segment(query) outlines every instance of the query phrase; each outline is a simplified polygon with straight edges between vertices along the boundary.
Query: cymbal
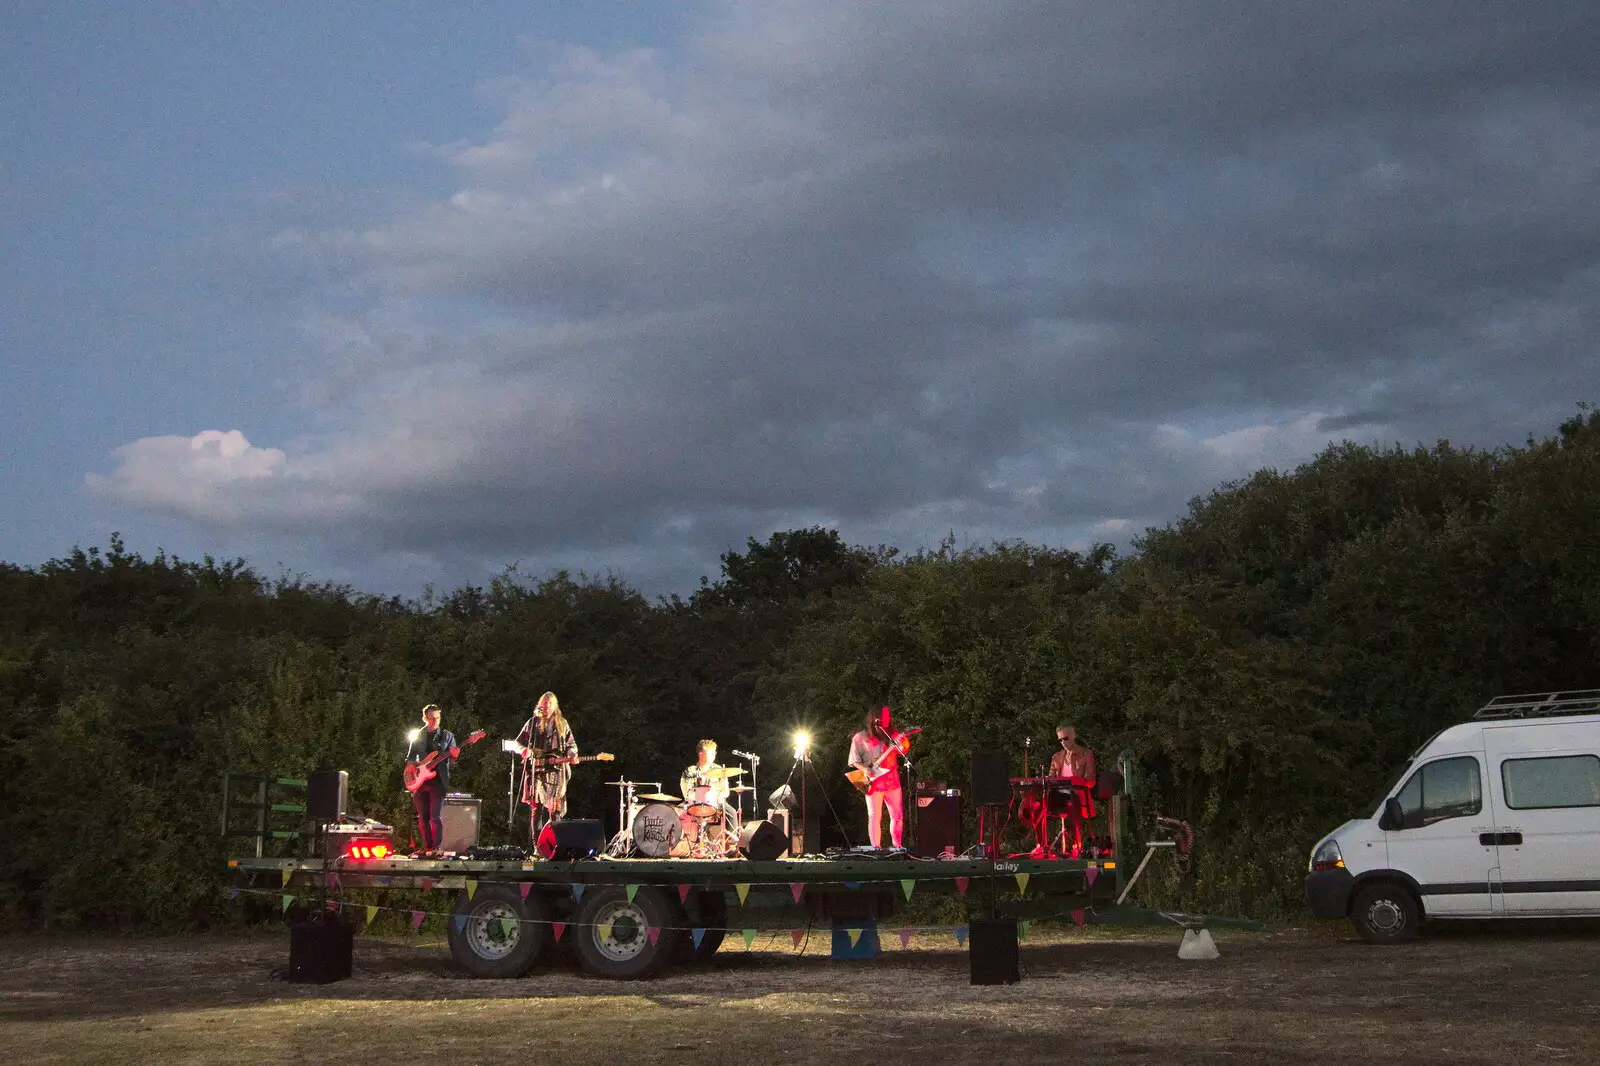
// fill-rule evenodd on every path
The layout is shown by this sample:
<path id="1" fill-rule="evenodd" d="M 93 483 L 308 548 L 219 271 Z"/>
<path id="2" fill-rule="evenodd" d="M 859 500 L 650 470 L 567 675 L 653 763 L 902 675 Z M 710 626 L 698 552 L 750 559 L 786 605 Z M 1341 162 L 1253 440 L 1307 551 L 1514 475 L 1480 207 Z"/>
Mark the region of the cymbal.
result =
<path id="1" fill-rule="evenodd" d="M 731 768 L 725 768 L 698 770 L 697 776 L 712 778 L 727 778 L 742 775 L 744 771 L 743 767 Z"/>
<path id="2" fill-rule="evenodd" d="M 727 791 L 731 792 L 740 793 L 748 791 L 754 791 L 754 786 L 741 785 L 733 786 Z"/>
<path id="3" fill-rule="evenodd" d="M 669 803 L 676 803 L 681 802 L 681 797 L 662 793 L 650 793 L 637 796 L 638 799 L 650 801 Z"/>

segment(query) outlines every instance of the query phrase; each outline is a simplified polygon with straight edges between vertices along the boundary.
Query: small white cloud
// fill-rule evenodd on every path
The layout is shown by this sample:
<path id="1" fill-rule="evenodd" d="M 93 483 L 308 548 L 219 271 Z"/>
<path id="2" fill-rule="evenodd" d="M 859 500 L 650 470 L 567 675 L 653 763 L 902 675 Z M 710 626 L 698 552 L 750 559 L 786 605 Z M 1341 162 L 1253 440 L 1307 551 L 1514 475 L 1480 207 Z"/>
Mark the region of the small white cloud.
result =
<path id="1" fill-rule="evenodd" d="M 190 437 L 174 435 L 143 438 L 115 448 L 116 470 L 110 475 L 87 474 L 86 485 L 95 494 L 149 508 L 170 511 L 204 522 L 231 522 L 241 515 L 242 486 L 257 490 L 285 475 L 288 460 L 282 449 L 254 447 L 240 430 L 207 430 Z"/>

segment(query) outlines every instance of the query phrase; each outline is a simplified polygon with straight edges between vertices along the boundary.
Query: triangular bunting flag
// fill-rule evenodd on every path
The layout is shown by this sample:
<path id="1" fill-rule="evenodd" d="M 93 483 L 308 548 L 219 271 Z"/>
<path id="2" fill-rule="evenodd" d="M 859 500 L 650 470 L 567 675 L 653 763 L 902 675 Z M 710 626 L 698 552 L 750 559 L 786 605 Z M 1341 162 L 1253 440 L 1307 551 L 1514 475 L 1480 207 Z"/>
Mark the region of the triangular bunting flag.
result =
<path id="1" fill-rule="evenodd" d="M 467 915 L 457 914 L 452 917 L 454 927 L 457 933 L 460 933 L 464 930 L 467 919 Z"/>
<path id="2" fill-rule="evenodd" d="M 1015 876 L 1018 886 L 1019 895 L 1026 895 L 1027 887 L 1031 874 L 1024 872 L 1018 872 Z"/>
<path id="3" fill-rule="evenodd" d="M 520 883 L 519 889 L 522 899 L 526 900 L 530 891 L 532 886 L 532 882 L 525 882 Z"/>
<path id="4" fill-rule="evenodd" d="M 466 879 L 465 884 L 468 899 L 473 900 L 478 884 L 477 880 L 471 879 Z"/>
<path id="5" fill-rule="evenodd" d="M 422 892 L 431 892 L 434 885 L 432 878 L 422 878 L 420 883 Z"/>
<path id="6" fill-rule="evenodd" d="M 501 934 L 503 938 L 509 939 L 514 928 L 520 932 L 520 924 L 517 918 L 501 918 L 500 921 Z"/>
<path id="7" fill-rule="evenodd" d="M 968 935 L 968 926 L 958 926 L 954 931 L 955 937 L 959 945 L 965 947 Z"/>
<path id="8" fill-rule="evenodd" d="M 1081 926 L 1085 925 L 1085 911 L 1081 909 L 1076 909 L 1070 913 L 1076 925 Z"/>
<path id="9" fill-rule="evenodd" d="M 691 930 L 691 935 L 693 946 L 697 951 L 700 947 L 706 932 L 705 928 L 696 927 Z"/>
<path id="10" fill-rule="evenodd" d="M 657 944 L 659 940 L 661 932 L 661 928 L 654 926 L 647 926 L 646 929 L 648 942 L 653 946 Z"/>
<path id="11" fill-rule="evenodd" d="M 804 936 L 804 931 L 799 929 L 794 929 L 790 931 L 793 947 L 799 950 Z"/>
<path id="12" fill-rule="evenodd" d="M 426 917 L 425 911 L 416 910 L 411 912 L 411 923 L 414 932 L 419 932 L 422 925 Z"/>
<path id="13" fill-rule="evenodd" d="M 861 886 L 861 882 L 857 881 L 855 882 L 845 882 L 845 887 L 852 890 L 858 890 Z"/>
<path id="14" fill-rule="evenodd" d="M 339 875 L 337 871 L 330 871 L 327 876 L 327 888 L 335 890 L 340 887 Z"/>
<path id="15" fill-rule="evenodd" d="M 365 916 L 364 927 L 369 926 L 378 912 L 379 908 L 373 905 L 369 905 L 365 907 Z"/>
<path id="16" fill-rule="evenodd" d="M 753 928 L 747 928 L 740 931 L 745 942 L 747 950 L 751 949 L 757 934 L 757 930 Z"/>
<path id="17" fill-rule="evenodd" d="M 325 909 L 330 912 L 337 913 L 340 908 L 339 902 L 335 900 L 327 900 L 325 903 Z"/>
<path id="18" fill-rule="evenodd" d="M 282 886 L 287 888 L 292 878 L 293 874 L 292 870 L 284 869 L 282 872 Z"/>
<path id="19" fill-rule="evenodd" d="M 690 890 L 690 886 L 686 884 L 679 884 L 677 887 L 680 899 L 680 903 L 686 903 L 687 897 Z"/>
<path id="20" fill-rule="evenodd" d="M 906 900 L 910 899 L 914 890 L 916 882 L 912 879 L 901 879 L 900 884 Z"/>
<path id="21" fill-rule="evenodd" d="M 640 886 L 636 884 L 629 884 L 625 886 L 625 891 L 627 900 L 630 904 L 634 901 Z"/>
<path id="22" fill-rule="evenodd" d="M 292 903 L 295 897 L 289 894 L 284 894 L 282 897 L 282 910 L 286 912 Z"/>
<path id="23" fill-rule="evenodd" d="M 794 900 L 797 904 L 801 902 L 804 892 L 804 883 L 791 883 L 791 893 Z"/>
<path id="24" fill-rule="evenodd" d="M 864 929 L 852 927 L 847 929 L 847 935 L 852 948 L 858 945 Z"/>
<path id="25" fill-rule="evenodd" d="M 605 941 L 610 939 L 613 931 L 613 923 L 607 922 L 603 922 L 598 924 L 596 928 L 599 940 Z"/>
<path id="26" fill-rule="evenodd" d="M 230 900 L 237 898 L 240 893 L 240 889 L 236 886 L 231 889 L 230 896 Z"/>
<path id="27" fill-rule="evenodd" d="M 581 901 L 585 886 L 580 883 L 572 883 L 571 888 L 575 901 Z"/>
<path id="28" fill-rule="evenodd" d="M 967 877 L 957 877 L 954 879 L 960 896 L 964 897 L 971 879 Z"/>
<path id="29" fill-rule="evenodd" d="M 1087 886 L 1093 886 L 1099 875 L 1099 868 L 1094 866 L 1089 866 L 1085 872 L 1085 880 Z"/>
<path id="30" fill-rule="evenodd" d="M 554 942 L 559 942 L 561 939 L 567 926 L 566 922 L 551 922 Z"/>
<path id="31" fill-rule="evenodd" d="M 1018 923 L 1018 933 L 1019 941 L 1027 939 L 1030 923 L 1028 920 L 1020 920 Z"/>
<path id="32" fill-rule="evenodd" d="M 739 901 L 741 905 L 745 904 L 751 887 L 749 883 L 737 883 L 735 886 Z"/>
<path id="33" fill-rule="evenodd" d="M 901 927 L 897 932 L 903 949 L 908 947 L 914 931 L 908 927 Z"/>

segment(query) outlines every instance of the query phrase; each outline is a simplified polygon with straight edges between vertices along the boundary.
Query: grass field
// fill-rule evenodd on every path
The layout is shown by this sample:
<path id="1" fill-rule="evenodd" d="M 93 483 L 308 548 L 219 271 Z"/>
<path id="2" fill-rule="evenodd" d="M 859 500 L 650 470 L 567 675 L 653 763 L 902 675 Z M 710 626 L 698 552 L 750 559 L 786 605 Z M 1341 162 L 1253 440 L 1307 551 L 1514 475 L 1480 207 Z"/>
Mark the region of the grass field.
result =
<path id="1" fill-rule="evenodd" d="M 287 935 L 216 935 L 150 939 L 13 937 L 0 942 L 0 1029 L 8 1061 L 38 1063 L 662 1063 L 989 1063 L 1043 1061 L 1138 1063 L 1230 1062 L 1600 1062 L 1600 935 L 1591 927 L 1453 928 L 1403 948 L 1373 948 L 1348 938 L 1342 927 L 1218 935 L 1223 958 L 1208 963 L 1179 961 L 1174 933 L 1132 940 L 1036 931 L 1024 948 L 1022 984 L 974 988 L 964 955 L 950 940 L 892 950 L 869 962 L 833 962 L 826 957 L 826 937 L 814 937 L 805 954 L 737 941 L 708 964 L 644 983 L 602 982 L 560 964 L 515 981 L 477 980 L 459 973 L 439 940 L 359 939 L 353 979 L 324 987 L 289 984 L 278 975 L 287 962 Z"/>

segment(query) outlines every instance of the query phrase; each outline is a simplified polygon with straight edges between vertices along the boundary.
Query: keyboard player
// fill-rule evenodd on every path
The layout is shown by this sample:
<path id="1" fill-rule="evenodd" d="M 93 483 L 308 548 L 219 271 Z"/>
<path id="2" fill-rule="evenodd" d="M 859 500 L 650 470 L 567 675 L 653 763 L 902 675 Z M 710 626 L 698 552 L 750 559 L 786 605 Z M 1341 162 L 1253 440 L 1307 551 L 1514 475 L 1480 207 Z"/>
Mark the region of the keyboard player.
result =
<path id="1" fill-rule="evenodd" d="M 1062 749 L 1053 755 L 1050 763 L 1049 776 L 1053 778 L 1068 778 L 1092 787 L 1096 778 L 1096 765 L 1093 751 L 1078 742 L 1075 727 L 1064 724 L 1057 727 L 1056 733 Z M 1074 838 L 1071 855 L 1078 858 L 1082 850 L 1082 822 L 1087 813 L 1079 803 L 1071 802 L 1064 816 L 1072 822 Z"/>

